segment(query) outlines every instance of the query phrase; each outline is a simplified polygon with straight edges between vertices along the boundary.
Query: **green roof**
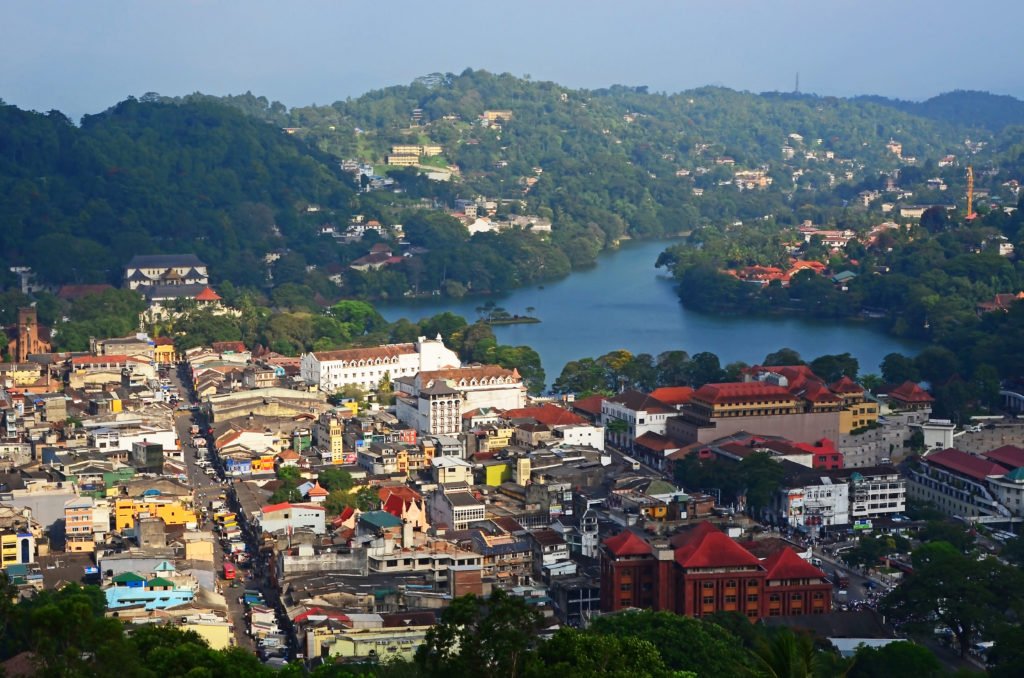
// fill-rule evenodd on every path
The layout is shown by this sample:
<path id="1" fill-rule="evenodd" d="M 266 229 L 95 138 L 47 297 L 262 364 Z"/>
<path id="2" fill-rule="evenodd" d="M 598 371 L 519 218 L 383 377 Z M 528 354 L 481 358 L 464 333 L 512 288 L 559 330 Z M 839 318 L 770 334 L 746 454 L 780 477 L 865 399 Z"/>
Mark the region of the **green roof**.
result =
<path id="1" fill-rule="evenodd" d="M 159 577 L 155 577 L 147 582 L 146 586 L 151 588 L 158 587 L 174 587 L 174 583 L 164 578 Z"/>
<path id="2" fill-rule="evenodd" d="M 145 578 L 133 572 L 124 572 L 114 577 L 112 581 L 115 583 L 144 582 L 147 580 Z"/>
<path id="3" fill-rule="evenodd" d="M 1020 467 L 1006 474 L 1005 478 L 1011 481 L 1015 482 L 1019 482 L 1024 481 L 1024 467 Z"/>
<path id="4" fill-rule="evenodd" d="M 402 523 L 401 519 L 385 511 L 369 511 L 360 514 L 359 520 L 379 528 L 401 527 Z"/>

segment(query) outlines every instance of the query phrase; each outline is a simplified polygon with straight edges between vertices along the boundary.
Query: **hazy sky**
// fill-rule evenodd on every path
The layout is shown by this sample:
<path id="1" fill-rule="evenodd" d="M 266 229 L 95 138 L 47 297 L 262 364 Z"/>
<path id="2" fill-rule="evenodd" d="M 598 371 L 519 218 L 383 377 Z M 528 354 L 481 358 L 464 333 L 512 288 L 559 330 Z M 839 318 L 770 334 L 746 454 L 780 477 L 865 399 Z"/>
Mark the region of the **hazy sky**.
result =
<path id="1" fill-rule="evenodd" d="M 599 87 L 611 84 L 648 85 L 652 91 L 676 91 L 710 83 L 750 91 L 791 90 L 798 71 L 802 91 L 841 96 L 870 93 L 917 100 L 953 89 L 982 89 L 1024 98 L 1024 74 L 1019 30 L 1024 16 L 1022 0 L 759 0 L 522 0 L 510 2 L 451 1 L 235 0 L 32 0 L 5 3 L 0 28 L 0 99 L 34 110 L 60 109 L 74 118 L 100 111 L 130 95 L 204 93 L 225 94 L 249 91 L 294 106 L 328 103 L 380 87 L 404 83 L 429 72 L 458 72 L 471 67 L 553 81 L 572 87 Z"/>

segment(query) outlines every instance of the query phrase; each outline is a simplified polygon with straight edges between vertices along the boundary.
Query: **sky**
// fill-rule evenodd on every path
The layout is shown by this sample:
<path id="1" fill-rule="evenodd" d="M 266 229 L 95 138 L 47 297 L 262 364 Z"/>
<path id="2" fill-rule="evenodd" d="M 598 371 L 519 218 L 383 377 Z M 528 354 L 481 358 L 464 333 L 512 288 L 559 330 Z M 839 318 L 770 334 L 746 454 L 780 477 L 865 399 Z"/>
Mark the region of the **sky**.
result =
<path id="1" fill-rule="evenodd" d="M 1019 0 L 760 0 L 521 0 L 517 2 L 326 0 L 34 0 L 7 4 L 0 25 L 0 99 L 28 110 L 60 110 L 74 119 L 103 110 L 125 98 L 152 92 L 175 96 L 197 91 L 217 95 L 253 92 L 291 107 L 330 103 L 382 87 L 407 84 L 420 75 L 476 68 L 551 81 L 573 88 L 597 88 L 613 84 L 646 85 L 653 91 L 675 92 L 708 84 L 758 92 L 793 90 L 798 72 L 801 91 L 842 97 L 870 93 L 917 101 L 952 89 L 977 89 L 1024 98 L 1024 72 L 1017 33 L 1024 17 L 1024 3 Z"/>

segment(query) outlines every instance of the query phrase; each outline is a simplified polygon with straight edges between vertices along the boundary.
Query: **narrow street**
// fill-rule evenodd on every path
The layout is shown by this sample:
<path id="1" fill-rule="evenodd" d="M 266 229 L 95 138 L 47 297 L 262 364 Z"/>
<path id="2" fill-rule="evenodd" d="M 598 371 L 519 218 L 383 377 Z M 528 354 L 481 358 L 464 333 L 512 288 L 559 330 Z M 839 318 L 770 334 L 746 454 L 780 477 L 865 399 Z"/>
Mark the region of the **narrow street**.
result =
<path id="1" fill-rule="evenodd" d="M 229 618 L 233 627 L 236 646 L 255 652 L 255 643 L 247 632 L 246 609 L 244 603 L 239 600 L 247 586 L 249 570 L 238 568 L 234 587 L 223 578 L 224 548 L 214 529 L 213 517 L 209 502 L 227 498 L 227 490 L 219 474 L 209 475 L 196 463 L 206 455 L 197 458 L 190 429 L 193 424 L 204 424 L 200 414 L 192 411 L 178 411 L 175 416 L 176 433 L 181 443 L 186 464 L 188 481 L 193 491 L 194 504 L 200 517 L 200 529 L 213 535 L 214 557 L 214 578 L 216 590 L 225 596 Z M 172 370 L 169 375 L 174 388 L 184 395 L 186 402 L 193 403 L 193 396 L 189 385 L 183 382 L 176 370 Z"/>

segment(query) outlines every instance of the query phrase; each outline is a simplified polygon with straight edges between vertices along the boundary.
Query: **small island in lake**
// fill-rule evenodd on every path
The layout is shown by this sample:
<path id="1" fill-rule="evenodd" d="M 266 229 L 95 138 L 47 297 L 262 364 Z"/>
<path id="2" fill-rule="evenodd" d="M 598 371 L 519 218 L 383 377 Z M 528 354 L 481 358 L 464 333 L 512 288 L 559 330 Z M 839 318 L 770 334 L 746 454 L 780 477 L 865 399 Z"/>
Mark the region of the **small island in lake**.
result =
<path id="1" fill-rule="evenodd" d="M 495 305 L 493 301 L 489 301 L 482 306 L 476 309 L 481 315 L 481 321 L 490 325 L 504 325 L 541 323 L 540 319 L 529 315 L 511 314 L 505 309 Z M 527 313 L 532 313 L 535 309 L 531 306 L 526 309 Z"/>

